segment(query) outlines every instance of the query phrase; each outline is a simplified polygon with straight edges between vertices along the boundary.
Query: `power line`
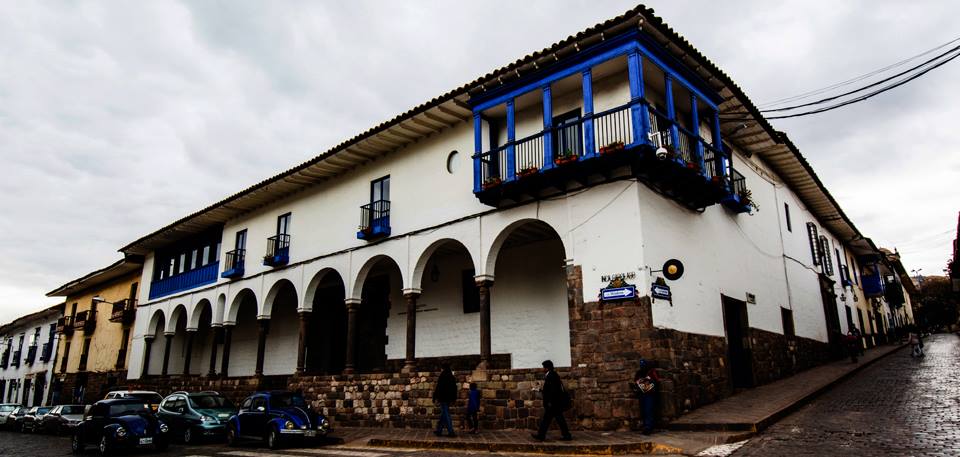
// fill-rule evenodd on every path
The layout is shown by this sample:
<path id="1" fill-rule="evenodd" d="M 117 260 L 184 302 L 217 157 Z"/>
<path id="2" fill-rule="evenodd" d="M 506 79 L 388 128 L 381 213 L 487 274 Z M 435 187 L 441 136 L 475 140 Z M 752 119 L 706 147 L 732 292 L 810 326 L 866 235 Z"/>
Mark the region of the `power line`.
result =
<path id="1" fill-rule="evenodd" d="M 903 65 L 914 60 L 950 45 L 960 40 L 960 36 L 952 40 L 930 49 L 882 68 L 867 73 L 862 75 L 821 88 L 806 92 L 797 95 L 759 104 L 758 107 L 769 107 L 818 95 L 833 89 L 854 83 Z"/>

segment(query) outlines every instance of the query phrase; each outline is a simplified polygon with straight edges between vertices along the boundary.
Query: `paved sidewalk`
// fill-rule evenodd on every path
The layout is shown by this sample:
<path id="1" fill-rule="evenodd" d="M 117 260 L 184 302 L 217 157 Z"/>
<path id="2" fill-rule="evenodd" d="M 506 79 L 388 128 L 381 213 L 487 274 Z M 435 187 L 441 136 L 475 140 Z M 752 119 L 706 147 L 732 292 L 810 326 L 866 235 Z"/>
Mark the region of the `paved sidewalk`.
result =
<path id="1" fill-rule="evenodd" d="M 670 454 L 695 455 L 712 446 L 744 440 L 796 409 L 820 393 L 866 366 L 902 347 L 893 345 L 869 349 L 856 365 L 847 359 L 807 370 L 789 378 L 742 392 L 719 402 L 699 408 L 668 425 L 669 430 L 647 436 L 631 431 L 602 432 L 594 431 L 574 431 L 574 441 L 559 441 L 559 432 L 553 430 L 546 441 L 540 442 L 531 439 L 531 430 L 485 430 L 477 434 L 461 433 L 456 438 L 434 436 L 431 429 L 362 428 L 346 427 L 337 428 L 334 434 L 347 446 L 368 446 L 412 450 L 416 449 L 555 454 L 623 455 L 628 454 Z"/>
<path id="2" fill-rule="evenodd" d="M 724 431 L 757 432 L 762 430 L 837 383 L 883 357 L 903 347 L 899 344 L 879 346 L 866 351 L 856 364 L 852 363 L 849 358 L 812 368 L 792 376 L 761 386 L 747 390 L 712 404 L 701 407 L 679 418 L 668 425 L 671 430 Z"/>

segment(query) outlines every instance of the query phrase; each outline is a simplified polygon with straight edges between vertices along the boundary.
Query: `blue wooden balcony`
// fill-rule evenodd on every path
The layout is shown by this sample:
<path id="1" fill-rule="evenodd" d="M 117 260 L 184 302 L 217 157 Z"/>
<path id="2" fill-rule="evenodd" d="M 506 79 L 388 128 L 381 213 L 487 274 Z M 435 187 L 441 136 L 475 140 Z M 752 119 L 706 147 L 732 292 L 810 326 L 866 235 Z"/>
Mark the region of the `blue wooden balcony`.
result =
<path id="1" fill-rule="evenodd" d="M 274 267 L 285 265 L 289 262 L 290 235 L 286 234 L 279 234 L 267 239 L 267 250 L 263 260 L 263 265 Z"/>
<path id="2" fill-rule="evenodd" d="M 721 198 L 721 203 L 728 208 L 737 213 L 747 213 L 751 211 L 755 208 L 755 204 L 752 199 L 752 193 L 746 186 L 745 179 L 743 175 L 731 167 L 729 180 L 730 192 Z"/>
<path id="3" fill-rule="evenodd" d="M 391 232 L 390 221 L 390 200 L 379 200 L 365 205 L 361 206 L 361 223 L 358 229 L 357 236 L 358 239 L 370 241 L 389 236 Z"/>
<path id="4" fill-rule="evenodd" d="M 882 297 L 884 296 L 885 292 L 884 282 L 882 276 L 878 273 L 874 273 L 872 274 L 867 274 L 861 275 L 861 286 L 864 292 L 864 294 L 867 298 Z"/>
<path id="5" fill-rule="evenodd" d="M 216 282 L 219 269 L 219 262 L 214 262 L 196 269 L 152 282 L 150 288 L 149 298 L 153 299 L 180 292 Z"/>
<path id="6" fill-rule="evenodd" d="M 225 262 L 225 268 L 220 277 L 231 279 L 243 277 L 244 273 L 245 257 L 245 249 L 236 249 L 226 253 Z"/>

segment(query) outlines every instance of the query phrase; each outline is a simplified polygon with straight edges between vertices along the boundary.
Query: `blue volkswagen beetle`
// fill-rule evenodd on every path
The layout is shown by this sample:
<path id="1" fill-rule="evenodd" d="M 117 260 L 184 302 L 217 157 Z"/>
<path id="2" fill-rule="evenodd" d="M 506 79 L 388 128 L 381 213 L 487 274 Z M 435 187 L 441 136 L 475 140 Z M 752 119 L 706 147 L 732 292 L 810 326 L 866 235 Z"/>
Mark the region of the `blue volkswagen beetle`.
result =
<path id="1" fill-rule="evenodd" d="M 227 430 L 227 443 L 232 446 L 237 444 L 242 440 L 261 440 L 266 442 L 269 448 L 276 449 L 288 441 L 323 438 L 331 432 L 330 424 L 326 417 L 311 409 L 300 394 L 286 391 L 273 391 L 271 392 L 258 392 L 246 398 L 242 403 L 238 413 L 230 418 Z"/>
<path id="2" fill-rule="evenodd" d="M 75 427 L 72 442 L 73 453 L 81 453 L 87 445 L 96 445 L 104 456 L 119 449 L 153 448 L 161 451 L 167 448 L 169 428 L 153 414 L 150 404 L 136 399 L 113 399 L 98 401 L 92 406 L 82 422 Z"/>

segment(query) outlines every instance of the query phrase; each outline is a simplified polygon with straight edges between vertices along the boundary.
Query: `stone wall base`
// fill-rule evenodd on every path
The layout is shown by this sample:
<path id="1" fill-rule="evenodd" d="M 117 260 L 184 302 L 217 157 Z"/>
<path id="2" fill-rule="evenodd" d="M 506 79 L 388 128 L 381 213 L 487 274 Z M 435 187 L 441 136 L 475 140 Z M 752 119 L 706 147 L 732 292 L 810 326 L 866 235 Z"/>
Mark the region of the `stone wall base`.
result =
<path id="1" fill-rule="evenodd" d="M 91 404 L 103 398 L 112 389 L 126 384 L 127 370 L 114 370 L 105 372 L 88 372 L 58 373 L 54 374 L 50 394 L 50 404 Z"/>

